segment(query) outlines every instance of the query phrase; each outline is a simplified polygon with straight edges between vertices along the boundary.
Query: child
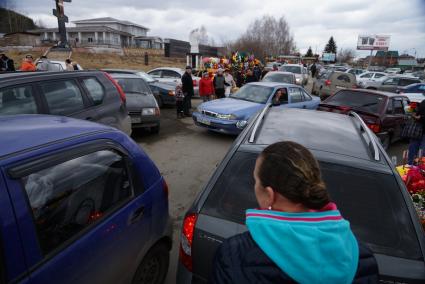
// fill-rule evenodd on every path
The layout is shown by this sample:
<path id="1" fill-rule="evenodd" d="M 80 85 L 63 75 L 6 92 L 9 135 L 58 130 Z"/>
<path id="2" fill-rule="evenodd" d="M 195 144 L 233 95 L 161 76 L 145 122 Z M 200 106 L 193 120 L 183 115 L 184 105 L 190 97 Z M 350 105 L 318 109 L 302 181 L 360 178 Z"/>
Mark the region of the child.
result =
<path id="1" fill-rule="evenodd" d="M 185 96 L 182 90 L 182 84 L 178 84 L 175 89 L 176 108 L 177 110 L 177 118 L 183 118 L 185 117 L 184 113 L 183 104 L 184 98 Z"/>

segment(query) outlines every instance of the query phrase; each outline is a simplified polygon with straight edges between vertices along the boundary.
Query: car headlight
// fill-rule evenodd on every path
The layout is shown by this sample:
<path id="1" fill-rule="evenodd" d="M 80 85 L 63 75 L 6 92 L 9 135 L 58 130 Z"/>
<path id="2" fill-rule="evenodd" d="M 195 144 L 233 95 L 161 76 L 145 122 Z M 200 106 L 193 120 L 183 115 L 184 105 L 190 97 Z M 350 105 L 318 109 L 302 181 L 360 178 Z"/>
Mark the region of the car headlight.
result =
<path id="1" fill-rule="evenodd" d="M 238 121 L 236 124 L 237 128 L 242 129 L 249 123 L 245 120 L 240 120 L 242 121 Z"/>
<path id="2" fill-rule="evenodd" d="M 197 108 L 197 112 L 202 113 L 203 109 L 199 106 Z"/>
<path id="3" fill-rule="evenodd" d="M 142 115 L 147 116 L 155 115 L 155 108 L 146 108 L 142 109 Z"/>
<path id="4" fill-rule="evenodd" d="M 298 83 L 302 80 L 300 78 L 296 78 L 296 82 Z"/>
<path id="5" fill-rule="evenodd" d="M 228 120 L 235 120 L 236 118 L 236 116 L 232 114 L 217 114 L 217 116 L 215 116 L 219 119 Z"/>

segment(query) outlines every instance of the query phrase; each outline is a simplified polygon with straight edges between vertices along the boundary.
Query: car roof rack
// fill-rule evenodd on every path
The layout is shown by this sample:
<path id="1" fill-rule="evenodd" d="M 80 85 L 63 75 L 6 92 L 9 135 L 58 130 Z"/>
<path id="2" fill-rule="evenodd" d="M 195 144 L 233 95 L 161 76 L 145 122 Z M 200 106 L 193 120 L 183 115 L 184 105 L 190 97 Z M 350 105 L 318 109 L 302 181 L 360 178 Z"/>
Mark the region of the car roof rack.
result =
<path id="1" fill-rule="evenodd" d="M 253 130 L 249 138 L 248 143 L 254 143 L 256 134 L 257 131 L 259 126 L 268 110 L 270 109 L 272 104 L 271 103 L 267 103 L 265 107 L 263 109 L 258 117 L 256 122 L 255 123 Z"/>
<path id="2" fill-rule="evenodd" d="M 373 136 L 373 135 L 363 120 L 356 112 L 352 111 L 350 111 L 349 115 L 353 117 L 359 121 L 360 123 L 360 131 L 366 133 L 370 141 L 372 147 L 371 148 L 372 152 L 373 151 L 372 155 L 375 161 L 379 161 L 380 159 L 380 157 L 376 139 Z M 370 143 L 368 146 L 369 146 L 370 149 Z"/>

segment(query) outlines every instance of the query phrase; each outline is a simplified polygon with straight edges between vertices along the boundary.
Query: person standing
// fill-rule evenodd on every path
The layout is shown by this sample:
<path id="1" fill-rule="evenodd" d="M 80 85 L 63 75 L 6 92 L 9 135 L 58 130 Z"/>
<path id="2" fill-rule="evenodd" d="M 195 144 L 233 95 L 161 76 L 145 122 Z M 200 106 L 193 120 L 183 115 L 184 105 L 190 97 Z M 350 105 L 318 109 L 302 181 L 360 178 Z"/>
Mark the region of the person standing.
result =
<path id="1" fill-rule="evenodd" d="M 225 82 L 228 84 L 225 89 L 225 96 L 228 97 L 231 93 L 232 89 L 236 87 L 236 84 L 234 80 L 232 74 L 231 76 L 230 71 L 229 69 L 225 69 L 224 74 Z"/>
<path id="2" fill-rule="evenodd" d="M 417 108 L 416 113 L 412 115 L 416 122 L 422 126 L 422 136 L 419 138 L 409 138 L 408 155 L 408 163 L 409 165 L 413 165 L 415 157 L 416 159 L 421 148 L 423 155 L 425 154 L 425 100 L 422 100 L 422 101 Z"/>
<path id="3" fill-rule="evenodd" d="M 21 65 L 20 71 L 36 71 L 36 67 L 34 63 L 33 62 L 33 56 L 31 54 L 27 54 L 24 59 Z"/>
<path id="4" fill-rule="evenodd" d="M 182 90 L 182 85 L 180 84 L 178 84 L 175 89 L 176 108 L 177 114 L 177 118 L 184 118 L 184 109 L 183 104 L 184 106 L 184 94 Z"/>
<path id="5" fill-rule="evenodd" d="M 235 78 L 236 76 L 236 86 L 237 88 L 241 88 L 243 86 L 244 82 L 244 80 L 242 72 L 239 70 L 237 70 L 236 73 Z"/>
<path id="6" fill-rule="evenodd" d="M 260 68 L 258 64 L 255 64 L 255 65 L 253 69 L 253 74 L 255 77 L 257 82 L 258 81 L 261 79 L 261 73 L 262 73 Z"/>
<path id="7" fill-rule="evenodd" d="M 6 56 L 6 54 L 2 53 L 0 55 L 0 72 L 11 72 L 15 71 L 14 62 L 13 60 Z"/>
<path id="8" fill-rule="evenodd" d="M 316 62 L 314 62 L 312 66 L 310 68 L 312 76 L 312 78 L 315 78 L 317 70 Z"/>
<path id="9" fill-rule="evenodd" d="M 184 115 L 189 116 L 191 116 L 190 110 L 191 108 L 191 99 L 194 94 L 194 89 L 192 75 L 192 68 L 191 66 L 187 66 L 185 72 L 182 77 L 181 82 L 182 80 L 182 90 L 184 94 L 183 107 L 184 111 Z"/>
<path id="10" fill-rule="evenodd" d="M 255 183 L 254 190 L 259 209 L 247 209 L 245 222 L 248 231 L 225 240 L 217 250 L 213 264 L 212 283 L 263 283 L 336 283 L 340 284 L 363 283 L 378 283 L 378 266 L 373 254 L 367 247 L 358 242 L 350 227 L 350 223 L 343 217 L 335 204 L 331 202 L 329 194 L 320 172 L 319 164 L 310 151 L 298 143 L 286 141 L 270 145 L 258 156 L 253 173 Z"/>
<path id="11" fill-rule="evenodd" d="M 43 55 L 42 57 L 41 55 L 39 62 L 36 67 L 36 70 L 39 71 L 55 71 L 54 68 L 52 68 L 50 60 L 46 57 L 48 56 Z"/>
<path id="12" fill-rule="evenodd" d="M 213 82 L 210 78 L 208 72 L 204 72 L 201 79 L 200 78 L 199 87 L 199 94 L 200 96 L 203 100 L 203 102 L 209 101 L 214 94 L 214 87 Z"/>
<path id="13" fill-rule="evenodd" d="M 217 72 L 216 76 L 214 78 L 213 82 L 215 93 L 217 98 L 220 99 L 225 97 L 225 88 L 228 84 L 226 83 L 225 78 L 223 75 L 223 69 L 219 69 Z"/>
<path id="14" fill-rule="evenodd" d="M 248 69 L 247 72 L 245 80 L 245 84 L 253 82 L 257 82 L 258 81 L 256 77 L 253 75 L 253 71 L 250 69 Z"/>

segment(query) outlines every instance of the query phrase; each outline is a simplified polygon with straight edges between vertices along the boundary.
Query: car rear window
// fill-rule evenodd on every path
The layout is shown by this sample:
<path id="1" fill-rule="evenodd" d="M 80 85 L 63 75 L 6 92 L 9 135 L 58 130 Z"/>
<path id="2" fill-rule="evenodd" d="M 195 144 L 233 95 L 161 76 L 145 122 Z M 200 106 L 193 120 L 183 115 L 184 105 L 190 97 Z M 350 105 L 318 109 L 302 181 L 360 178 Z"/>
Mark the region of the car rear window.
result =
<path id="1" fill-rule="evenodd" d="M 411 259 L 420 259 L 421 255 L 418 240 L 407 208 L 396 180 L 392 175 L 378 173 L 350 167 L 325 163 L 321 163 L 322 174 L 332 199 L 338 206 L 343 216 L 350 221 L 352 229 L 358 239 L 367 243 L 375 253 L 381 253 L 387 255 Z M 232 221 L 242 224 L 245 224 L 245 210 L 249 208 L 257 208 L 258 205 L 255 198 L 253 172 L 257 155 L 253 153 L 237 152 L 233 157 L 215 184 L 200 213 Z"/>
<path id="2" fill-rule="evenodd" d="M 295 84 L 295 80 L 293 75 L 291 74 L 272 73 L 268 73 L 262 81 L 267 82 L 277 82 L 284 83 Z"/>
<path id="3" fill-rule="evenodd" d="M 350 107 L 355 110 L 358 110 L 373 113 L 379 113 L 383 106 L 385 102 L 385 96 L 364 92 L 355 92 L 349 91 L 343 90 L 345 91 L 338 91 L 335 95 L 328 98 L 325 103 L 327 104 L 341 106 L 346 106 Z"/>

